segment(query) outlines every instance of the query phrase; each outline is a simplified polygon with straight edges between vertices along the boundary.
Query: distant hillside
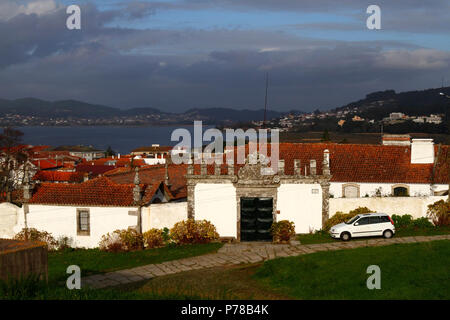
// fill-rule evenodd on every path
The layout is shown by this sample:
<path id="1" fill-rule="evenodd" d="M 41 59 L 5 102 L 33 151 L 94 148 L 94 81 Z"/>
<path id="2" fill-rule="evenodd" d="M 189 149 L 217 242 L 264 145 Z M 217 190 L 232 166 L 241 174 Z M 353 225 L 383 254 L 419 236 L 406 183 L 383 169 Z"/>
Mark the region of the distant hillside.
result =
<path id="1" fill-rule="evenodd" d="M 60 119 L 72 120 L 77 119 L 93 119 L 91 120 L 120 118 L 124 119 L 125 123 L 140 121 L 136 124 L 151 123 L 171 124 L 184 123 L 192 123 L 193 120 L 202 120 L 207 124 L 220 124 L 232 122 L 243 122 L 263 120 L 264 116 L 264 110 L 239 110 L 228 108 L 219 108 L 191 109 L 182 113 L 175 113 L 163 112 L 158 109 L 146 107 L 127 109 L 120 109 L 102 105 L 92 104 L 75 100 L 65 100 L 52 102 L 33 98 L 25 98 L 21 99 L 13 100 L 0 99 L 0 117 L 4 117 L 13 115 L 17 115 L 22 118 L 31 117 L 39 118 L 39 120 Z M 288 112 L 280 112 L 268 110 L 267 115 L 268 120 L 288 114 Z M 31 123 L 23 121 L 19 123 L 29 124 Z M 36 119 L 31 124 L 36 124 Z M 69 121 L 69 125 L 74 121 Z M 302 111 L 296 111 L 298 114 Z M 11 118 L 16 121 L 14 117 Z"/>
<path id="2" fill-rule="evenodd" d="M 371 119 L 380 120 L 384 117 L 388 117 L 391 112 L 401 112 L 410 115 L 416 116 L 434 114 L 445 114 L 449 112 L 450 99 L 444 97 L 439 94 L 441 91 L 450 96 L 450 87 L 446 87 L 435 89 L 429 89 L 421 91 L 412 91 L 397 93 L 393 90 L 389 90 L 367 94 L 365 99 L 350 103 L 335 110 L 342 110 L 354 108 L 358 108 L 361 116 Z"/>
<path id="3" fill-rule="evenodd" d="M 186 116 L 200 119 L 204 118 L 216 122 L 220 122 L 224 120 L 233 121 L 259 121 L 264 120 L 264 109 L 256 110 L 249 110 L 247 109 L 239 110 L 227 108 L 209 108 L 205 109 L 190 109 L 184 113 Z M 267 119 L 271 119 L 278 118 L 284 115 L 289 113 L 287 112 L 279 112 L 271 110 L 267 110 L 267 114 L 266 115 Z"/>

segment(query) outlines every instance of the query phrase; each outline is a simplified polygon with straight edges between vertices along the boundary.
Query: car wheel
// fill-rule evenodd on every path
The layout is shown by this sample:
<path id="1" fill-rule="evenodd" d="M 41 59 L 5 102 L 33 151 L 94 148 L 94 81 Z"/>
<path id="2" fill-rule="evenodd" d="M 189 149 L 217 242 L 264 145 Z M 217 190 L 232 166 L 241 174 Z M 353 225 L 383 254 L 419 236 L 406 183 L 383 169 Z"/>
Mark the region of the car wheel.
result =
<path id="1" fill-rule="evenodd" d="M 392 238 L 393 234 L 394 233 L 390 230 L 385 230 L 383 233 L 383 237 L 387 239 Z"/>
<path id="2" fill-rule="evenodd" d="M 346 232 L 343 232 L 340 237 L 341 239 L 341 240 L 345 241 L 349 241 L 351 237 L 350 233 Z"/>

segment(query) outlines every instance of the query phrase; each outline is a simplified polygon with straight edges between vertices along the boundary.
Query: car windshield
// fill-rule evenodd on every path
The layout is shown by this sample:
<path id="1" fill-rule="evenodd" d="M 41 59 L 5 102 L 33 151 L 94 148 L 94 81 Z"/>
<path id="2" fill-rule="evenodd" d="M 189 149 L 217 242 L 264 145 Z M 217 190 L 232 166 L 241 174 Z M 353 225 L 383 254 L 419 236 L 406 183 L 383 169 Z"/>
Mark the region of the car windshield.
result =
<path id="1" fill-rule="evenodd" d="M 356 216 L 352 218 L 345 223 L 347 224 L 351 224 L 357 220 L 359 217 L 360 219 L 360 216 Z"/>

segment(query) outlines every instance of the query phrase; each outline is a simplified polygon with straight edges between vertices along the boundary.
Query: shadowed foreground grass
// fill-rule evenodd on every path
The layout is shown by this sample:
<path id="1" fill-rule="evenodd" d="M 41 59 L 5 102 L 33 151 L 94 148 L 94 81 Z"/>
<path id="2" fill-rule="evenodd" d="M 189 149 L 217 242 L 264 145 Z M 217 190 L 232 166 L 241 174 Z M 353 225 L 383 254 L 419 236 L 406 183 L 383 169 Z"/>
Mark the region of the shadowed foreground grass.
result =
<path id="1" fill-rule="evenodd" d="M 92 274 L 109 272 L 121 269 L 126 269 L 149 264 L 161 263 L 167 261 L 185 258 L 216 252 L 223 244 L 219 243 L 210 243 L 208 244 L 200 244 L 158 248 L 131 252 L 122 252 L 116 253 L 108 252 L 104 252 L 97 249 L 88 249 L 66 250 L 54 252 L 50 252 L 48 256 L 48 264 L 49 282 L 62 281 L 67 279 L 66 268 L 71 265 L 76 265 L 81 268 L 82 276 L 87 276 Z"/>
<path id="2" fill-rule="evenodd" d="M 450 284 L 450 240 L 373 247 L 334 251 L 325 251 L 294 257 L 284 258 L 266 261 L 253 277 L 268 288 L 281 292 L 298 299 L 450 299 L 450 292 L 448 288 Z M 369 276 L 366 272 L 368 265 L 378 265 L 381 270 L 381 290 L 367 290 L 366 282 Z"/>

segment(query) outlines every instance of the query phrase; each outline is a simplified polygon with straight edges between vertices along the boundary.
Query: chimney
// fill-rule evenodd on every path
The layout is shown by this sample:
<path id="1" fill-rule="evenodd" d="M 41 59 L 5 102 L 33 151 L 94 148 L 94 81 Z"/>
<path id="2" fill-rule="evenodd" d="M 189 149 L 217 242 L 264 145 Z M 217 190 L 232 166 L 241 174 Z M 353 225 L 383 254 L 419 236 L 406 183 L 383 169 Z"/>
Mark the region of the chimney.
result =
<path id="1" fill-rule="evenodd" d="M 433 139 L 412 139 L 411 148 L 411 164 L 434 164 L 434 146 Z"/>
<path id="2" fill-rule="evenodd" d="M 411 141 L 411 136 L 407 134 L 384 134 L 382 137 L 382 145 L 391 145 L 404 146 L 408 146 L 411 144 L 410 139 Z"/>
<path id="3" fill-rule="evenodd" d="M 139 170 L 137 166 L 135 169 L 134 185 L 135 185 L 133 189 L 133 199 L 135 203 L 139 203 L 141 200 L 141 194 L 140 181 L 138 172 Z"/>
<path id="4" fill-rule="evenodd" d="M 28 167 L 29 166 L 25 165 L 24 175 L 23 186 L 23 198 L 24 202 L 28 202 L 31 198 L 31 187 L 29 177 Z"/>

